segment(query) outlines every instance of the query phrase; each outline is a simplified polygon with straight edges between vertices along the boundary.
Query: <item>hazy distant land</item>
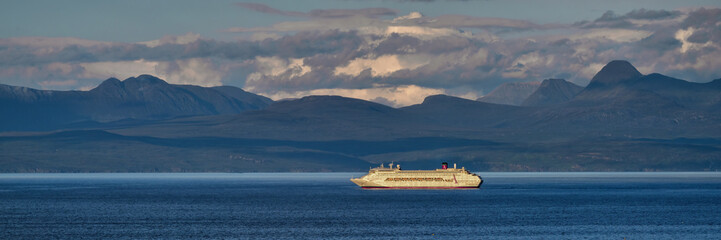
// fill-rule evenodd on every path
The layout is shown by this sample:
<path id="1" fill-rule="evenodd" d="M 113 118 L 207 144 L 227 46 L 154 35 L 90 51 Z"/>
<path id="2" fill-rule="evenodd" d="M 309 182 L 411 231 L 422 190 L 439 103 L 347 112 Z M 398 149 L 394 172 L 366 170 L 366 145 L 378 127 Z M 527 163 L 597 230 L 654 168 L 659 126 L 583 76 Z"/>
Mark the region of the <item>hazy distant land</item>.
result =
<path id="1" fill-rule="evenodd" d="M 595 75 L 588 86 L 581 87 L 561 79 L 549 79 L 534 85 L 523 84 L 505 85 L 478 101 L 442 95 L 430 96 L 421 104 L 396 108 L 362 100 L 333 96 L 313 96 L 279 102 L 232 87 L 203 87 L 187 85 L 174 85 L 149 75 L 123 80 L 109 79 L 91 91 L 50 91 L 0 85 L 0 172 L 247 172 L 270 171 L 362 171 L 381 162 L 394 162 L 410 168 L 433 168 L 441 161 L 456 162 L 474 171 L 715 171 L 721 168 L 721 79 L 705 83 L 694 83 L 654 73 L 643 76 L 627 61 L 612 61 Z"/>

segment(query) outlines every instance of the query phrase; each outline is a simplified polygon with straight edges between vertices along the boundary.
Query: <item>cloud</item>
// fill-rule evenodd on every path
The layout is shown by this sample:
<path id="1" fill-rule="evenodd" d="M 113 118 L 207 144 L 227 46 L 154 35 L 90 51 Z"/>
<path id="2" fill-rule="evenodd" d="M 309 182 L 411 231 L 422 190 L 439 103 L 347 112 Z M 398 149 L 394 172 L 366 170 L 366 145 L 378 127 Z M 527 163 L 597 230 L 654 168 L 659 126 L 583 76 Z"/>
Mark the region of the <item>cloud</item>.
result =
<path id="1" fill-rule="evenodd" d="M 0 46 L 30 47 L 37 48 L 59 48 L 66 47 L 71 45 L 86 46 L 109 46 L 115 44 L 111 42 L 96 41 L 83 39 L 64 37 L 51 38 L 43 37 L 20 37 L 18 38 L 8 38 L 0 39 Z"/>
<path id="2" fill-rule="evenodd" d="M 407 15 L 401 16 L 393 19 L 392 21 L 393 23 L 397 23 L 401 21 L 415 19 L 419 19 L 423 17 L 423 15 L 419 12 L 412 12 Z"/>
<path id="3" fill-rule="evenodd" d="M 276 57 L 257 57 L 255 61 L 256 71 L 248 75 L 246 83 L 248 89 L 256 90 L 260 86 L 268 84 L 269 79 L 290 79 L 302 76 L 312 71 L 311 67 L 304 64 L 302 59 L 284 59 Z"/>
<path id="4" fill-rule="evenodd" d="M 161 39 L 143 42 L 139 43 L 149 47 L 156 47 L 161 45 L 170 44 L 186 44 L 194 42 L 200 40 L 200 35 L 192 32 L 184 35 L 178 36 L 165 36 Z"/>
<path id="5" fill-rule="evenodd" d="M 641 30 L 619 29 L 603 28 L 595 29 L 591 31 L 587 31 L 572 35 L 567 37 L 572 40 L 586 39 L 607 40 L 622 43 L 635 42 L 643 39 L 650 36 L 653 32 Z"/>
<path id="6" fill-rule="evenodd" d="M 429 61 L 412 55 L 408 56 L 398 55 L 384 55 L 373 59 L 361 58 L 351 60 L 347 65 L 338 67 L 334 71 L 335 75 L 350 75 L 355 76 L 366 70 L 370 70 L 371 77 L 386 77 L 399 70 L 404 69 L 413 70 L 421 66 L 426 65 Z"/>
<path id="7" fill-rule="evenodd" d="M 40 85 L 45 89 L 49 87 L 68 86 L 73 86 L 77 85 L 78 81 L 73 79 L 69 79 L 69 80 L 56 81 L 52 81 L 48 80 L 40 82 Z"/>
<path id="8" fill-rule="evenodd" d="M 681 11 L 653 10 L 637 9 L 623 15 L 618 15 L 612 11 L 607 11 L 600 17 L 591 22 L 586 21 L 582 22 L 578 22 L 574 25 L 585 28 L 631 28 L 646 25 L 661 24 L 665 24 L 671 21 L 677 22 L 681 20 L 682 15 L 683 15 Z"/>
<path id="9" fill-rule="evenodd" d="M 338 19 L 332 19 L 328 18 L 299 21 L 290 21 L 277 23 L 268 27 L 252 27 L 254 28 L 236 27 L 230 28 L 223 30 L 226 32 L 235 33 L 258 32 L 278 32 L 291 33 L 307 31 L 328 31 L 332 30 L 353 31 L 361 31 L 365 32 L 372 31 L 378 32 L 378 29 L 384 29 L 387 24 L 383 21 L 375 18 L 371 18 L 364 16 L 352 16 Z"/>
<path id="10" fill-rule="evenodd" d="M 316 89 L 308 91 L 282 92 L 266 95 L 275 100 L 291 98 L 297 98 L 312 95 L 335 95 L 348 97 L 367 100 L 376 102 L 394 107 L 401 107 L 416 104 L 422 102 L 425 97 L 432 95 L 445 94 L 445 90 L 420 87 L 415 85 L 400 85 L 402 86 L 386 87 L 378 87 L 363 89 L 342 89 L 338 88 L 332 89 Z"/>
<path id="11" fill-rule="evenodd" d="M 434 27 L 470 28 L 489 29 L 527 29 L 542 28 L 542 26 L 530 22 L 530 21 L 510 19 L 500 18 L 496 18 L 474 17 L 462 15 L 443 15 L 424 22 L 423 25 Z"/>
<path id="12" fill-rule="evenodd" d="M 352 14 L 348 12 L 287 12 L 261 5 L 247 5 L 243 7 L 280 15 L 303 14 L 302 19 L 254 28 L 235 29 L 257 35 L 253 38 L 235 41 L 223 41 L 208 39 L 193 33 L 138 43 L 100 42 L 69 38 L 22 38 L 0 39 L 0 81 L 17 85 L 47 88 L 77 89 L 93 85 L 109 77 L 125 78 L 142 74 L 153 74 L 173 83 L 209 86 L 231 84 L 275 98 L 298 97 L 311 94 L 333 94 L 359 98 L 400 106 L 417 103 L 425 96 L 441 93 L 463 96 L 481 96 L 504 82 L 537 81 L 548 78 L 563 78 L 583 86 L 605 64 L 614 59 L 627 59 L 645 73 L 659 72 L 678 78 L 702 82 L 720 78 L 721 59 L 721 9 L 698 9 L 682 11 L 637 10 L 621 15 L 608 13 L 591 22 L 566 27 L 539 25 L 520 20 L 448 15 L 429 17 L 414 13 L 392 19 L 378 17 L 372 14 Z"/>
<path id="13" fill-rule="evenodd" d="M 100 79 L 114 77 L 114 78 L 123 79 L 140 75 L 137 73 L 156 74 L 155 68 L 158 66 L 158 62 L 142 60 L 126 61 L 91 62 L 77 64 L 84 69 L 83 74 L 79 77 L 86 78 L 95 78 Z"/>
<path id="14" fill-rule="evenodd" d="M 72 63 L 146 60 L 158 61 L 210 57 L 241 60 L 254 58 L 258 56 L 269 56 L 300 57 L 322 53 L 330 53 L 344 50 L 360 43 L 362 39 L 353 31 L 344 32 L 333 30 L 321 32 L 302 32 L 291 36 L 287 36 L 277 39 L 267 39 L 260 41 L 248 41 L 226 42 L 199 38 L 194 34 L 176 37 L 165 37 L 159 40 L 140 43 L 95 43 L 80 45 L 73 41 L 62 44 L 57 43 L 54 38 L 33 41 L 29 44 L 17 39 L 3 39 L 0 43 L 0 66 L 44 64 L 55 62 Z M 67 39 L 61 38 L 59 42 L 63 42 Z"/>
<path id="15" fill-rule="evenodd" d="M 712 41 L 708 41 L 708 37 L 702 37 L 701 36 L 702 40 L 699 39 L 696 28 L 690 27 L 686 29 L 680 29 L 676 32 L 675 37 L 677 40 L 681 42 L 681 46 L 679 50 L 681 53 L 685 53 L 691 50 L 698 50 L 703 48 L 710 47 L 714 46 Z M 694 40 L 690 40 L 692 36 L 695 36 Z"/>
<path id="16" fill-rule="evenodd" d="M 222 85 L 222 80 L 224 76 L 224 72 L 219 70 L 215 63 L 211 59 L 197 58 L 196 58 L 173 61 L 160 62 L 156 68 L 156 74 L 170 83 L 179 84 L 186 84 L 203 86 L 208 87 Z"/>
<path id="17" fill-rule="evenodd" d="M 413 36 L 417 38 L 429 39 L 441 37 L 445 36 L 462 35 L 467 35 L 462 32 L 456 29 L 446 28 L 436 28 L 417 26 L 388 26 L 385 31 L 385 35 L 389 35 L 396 34 L 400 35 Z"/>
<path id="18" fill-rule="evenodd" d="M 80 64 L 85 70 L 80 77 L 102 79 L 113 77 L 120 79 L 124 79 L 142 74 L 149 74 L 154 75 L 172 84 L 189 84 L 209 87 L 222 85 L 221 81 L 224 74 L 211 60 L 202 58 L 193 58 L 189 59 L 182 59 L 171 61 L 149 61 L 143 60 L 112 62 L 102 62 L 84 63 Z"/>
<path id="19" fill-rule="evenodd" d="M 365 8 L 361 9 L 318 9 L 310 11 L 309 14 L 311 17 L 326 18 L 340 18 L 356 16 L 363 16 L 373 18 L 381 17 L 386 16 L 393 16 L 397 14 L 396 10 L 385 8 Z"/>
<path id="20" fill-rule="evenodd" d="M 277 9 L 261 3 L 236 3 L 238 6 L 258 12 L 277 15 L 300 17 L 323 18 L 343 18 L 357 16 L 362 16 L 372 18 L 387 16 L 393 16 L 397 14 L 396 10 L 385 8 L 373 8 L 351 9 L 314 9 L 307 13 L 295 11 L 285 11 Z"/>
<path id="21" fill-rule="evenodd" d="M 302 16 L 311 18 L 307 20 L 282 22 L 266 27 L 235 27 L 226 29 L 223 31 L 240 33 L 249 32 L 296 32 L 300 31 L 353 30 L 366 34 L 413 34 L 430 36 L 437 35 L 445 35 L 462 33 L 461 29 L 477 29 L 489 31 L 525 31 L 535 29 L 559 28 L 555 25 L 538 25 L 529 21 L 512 19 L 479 17 L 460 15 L 443 15 L 435 17 L 426 17 L 419 12 L 412 12 L 407 15 L 398 17 L 391 20 L 380 19 L 384 16 L 392 16 L 398 14 L 395 10 L 383 8 L 344 9 L 313 10 L 308 13 L 282 11 L 262 4 L 253 3 L 240 5 L 256 11 L 289 16 Z"/>
<path id="22" fill-rule="evenodd" d="M 682 12 L 678 11 L 654 10 L 648 10 L 641 8 L 643 9 L 634 10 L 624 15 L 617 15 L 612 11 L 608 11 L 599 18 L 593 22 L 610 22 L 622 20 L 635 19 L 639 19 L 654 20 L 672 18 L 679 16 Z"/>

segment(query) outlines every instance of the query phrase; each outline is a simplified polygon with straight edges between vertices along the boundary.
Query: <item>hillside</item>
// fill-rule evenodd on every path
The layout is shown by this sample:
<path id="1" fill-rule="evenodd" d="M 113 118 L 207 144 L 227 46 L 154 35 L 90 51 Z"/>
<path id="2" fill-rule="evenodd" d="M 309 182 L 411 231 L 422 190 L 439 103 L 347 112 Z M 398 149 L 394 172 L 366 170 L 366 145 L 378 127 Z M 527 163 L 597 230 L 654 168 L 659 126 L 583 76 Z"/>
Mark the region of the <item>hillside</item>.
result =
<path id="1" fill-rule="evenodd" d="M 501 85 L 489 93 L 482 97 L 476 100 L 478 101 L 490 103 L 500 104 L 518 106 L 522 104 L 524 100 L 528 98 L 534 92 L 539 88 L 541 83 L 537 82 L 523 82 L 521 83 L 505 83 Z"/>
<path id="2" fill-rule="evenodd" d="M 0 85 L 0 113 L 4 116 L 0 121 L 0 131 L 37 130 L 47 130 L 104 123 L 109 123 L 122 120 L 132 120 L 136 121 L 169 119 L 186 116 L 235 114 L 250 110 L 256 110 L 264 108 L 270 104 L 272 100 L 230 86 L 207 88 L 188 85 L 174 85 L 149 75 L 143 75 L 122 81 L 112 77 L 90 91 L 58 91 L 40 90 L 4 85 Z"/>
<path id="3" fill-rule="evenodd" d="M 540 87 L 524 100 L 521 106 L 552 106 L 567 102 L 575 97 L 584 88 L 562 79 L 546 79 L 541 83 Z"/>
<path id="4" fill-rule="evenodd" d="M 234 114 L 211 114 L 119 125 L 90 127 L 88 131 L 66 130 L 51 132 L 5 133 L 0 136 L 0 172 L 164 171 L 364 171 L 368 166 L 391 161 L 415 168 L 432 167 L 440 161 L 456 162 L 478 171 L 717 171 L 721 163 L 721 111 L 718 107 L 721 91 L 719 80 L 706 83 L 694 83 L 657 74 L 642 75 L 627 61 L 613 61 L 599 72 L 583 90 L 563 80 L 546 80 L 526 101 L 528 106 L 514 106 L 481 102 L 442 95 L 428 96 L 423 103 L 397 109 L 367 101 L 336 96 L 311 96 L 298 99 L 275 102 L 262 109 Z M 33 93 L 22 95 L 29 99 L 51 98 L 47 92 L 25 90 Z M 132 97 L 105 90 L 118 99 Z M 76 97 L 82 92 L 60 92 L 70 97 Z"/>

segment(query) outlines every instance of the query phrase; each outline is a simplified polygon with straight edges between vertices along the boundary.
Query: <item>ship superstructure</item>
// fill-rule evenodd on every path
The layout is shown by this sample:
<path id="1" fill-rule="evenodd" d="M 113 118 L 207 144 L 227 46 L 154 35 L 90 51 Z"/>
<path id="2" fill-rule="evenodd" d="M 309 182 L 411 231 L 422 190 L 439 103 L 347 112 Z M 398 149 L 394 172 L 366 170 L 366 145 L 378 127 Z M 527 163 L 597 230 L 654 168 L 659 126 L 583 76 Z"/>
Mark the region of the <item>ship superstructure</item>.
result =
<path id="1" fill-rule="evenodd" d="M 400 165 L 394 167 L 392 163 L 387 168 L 382 164 L 378 167 L 370 169 L 369 173 L 363 177 L 349 179 L 362 188 L 478 188 L 482 183 L 481 177 L 466 170 L 465 167 L 458 169 L 454 163 L 453 168 L 449 168 L 447 163 L 443 162 L 441 169 L 429 170 L 401 170 Z"/>

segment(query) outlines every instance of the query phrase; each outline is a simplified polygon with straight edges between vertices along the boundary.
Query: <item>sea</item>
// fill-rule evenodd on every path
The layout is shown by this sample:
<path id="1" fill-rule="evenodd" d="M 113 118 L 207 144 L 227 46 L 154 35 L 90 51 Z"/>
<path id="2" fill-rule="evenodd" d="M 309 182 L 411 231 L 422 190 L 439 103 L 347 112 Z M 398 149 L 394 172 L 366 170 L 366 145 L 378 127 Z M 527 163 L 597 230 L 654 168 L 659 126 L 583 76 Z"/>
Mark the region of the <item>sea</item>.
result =
<path id="1" fill-rule="evenodd" d="M 0 174 L 0 239 L 721 239 L 721 172 L 617 173 L 479 173 L 485 181 L 479 189 L 431 190 L 414 190 L 362 189 L 348 180 L 352 177 L 359 177 L 366 173 L 102 173 L 80 174 Z"/>

